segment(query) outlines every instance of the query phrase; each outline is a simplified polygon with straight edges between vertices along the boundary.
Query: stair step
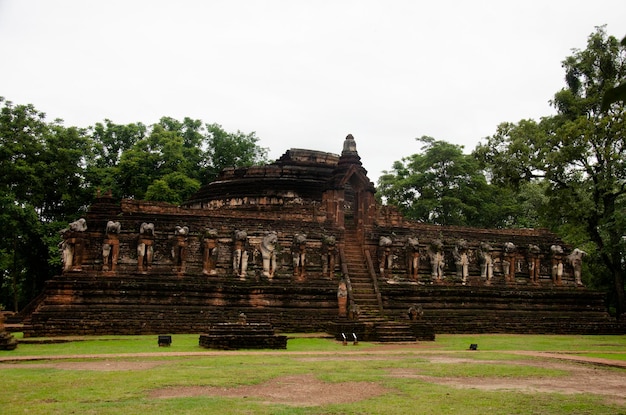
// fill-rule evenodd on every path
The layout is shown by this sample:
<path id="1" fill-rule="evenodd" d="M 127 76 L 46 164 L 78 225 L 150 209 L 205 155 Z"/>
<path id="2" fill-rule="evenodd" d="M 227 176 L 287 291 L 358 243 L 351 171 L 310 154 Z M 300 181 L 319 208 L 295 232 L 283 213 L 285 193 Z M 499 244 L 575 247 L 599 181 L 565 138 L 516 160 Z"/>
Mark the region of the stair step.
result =
<path id="1" fill-rule="evenodd" d="M 407 332 L 411 331 L 411 330 L 410 326 L 402 326 L 388 325 L 387 323 L 383 323 L 378 325 L 377 325 L 376 329 L 380 332 L 392 332 L 407 331 Z"/>
<path id="2" fill-rule="evenodd" d="M 414 342 L 418 339 L 414 336 L 410 337 L 405 337 L 401 336 L 399 337 L 393 336 L 389 336 L 383 337 L 385 336 L 379 336 L 378 339 L 379 342 L 395 343 L 396 342 Z"/>
<path id="3" fill-rule="evenodd" d="M 363 250 L 361 241 L 357 236 L 355 226 L 346 224 L 346 232 L 344 236 L 344 247 L 343 251 L 351 284 L 353 299 L 355 303 L 359 306 L 360 313 L 359 320 L 367 319 L 370 320 L 380 318 L 379 304 L 374 285 L 370 275 Z"/>
<path id="4" fill-rule="evenodd" d="M 411 326 L 403 323 L 393 322 L 388 321 L 376 325 L 376 330 L 378 341 L 383 342 L 415 342 L 417 339 L 411 328 Z"/>
<path id="5" fill-rule="evenodd" d="M 372 296 L 376 297 L 376 293 L 374 289 L 371 287 L 359 286 L 361 287 L 357 286 L 355 288 L 354 284 L 352 287 L 352 291 L 354 295 L 360 294 L 366 296 Z"/>

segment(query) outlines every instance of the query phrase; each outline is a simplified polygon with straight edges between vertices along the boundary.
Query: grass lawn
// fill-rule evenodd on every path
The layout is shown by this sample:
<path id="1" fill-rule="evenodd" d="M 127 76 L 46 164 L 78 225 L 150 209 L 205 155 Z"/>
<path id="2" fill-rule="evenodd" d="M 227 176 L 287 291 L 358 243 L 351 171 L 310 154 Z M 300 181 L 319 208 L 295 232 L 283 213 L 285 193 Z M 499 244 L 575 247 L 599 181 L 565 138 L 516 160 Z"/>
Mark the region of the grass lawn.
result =
<path id="1" fill-rule="evenodd" d="M 626 336 L 438 335 L 436 341 L 393 345 L 362 342 L 345 346 L 333 340 L 292 334 L 286 351 L 214 351 L 198 347 L 198 335 L 173 335 L 171 348 L 157 347 L 157 336 L 123 336 L 85 337 L 80 341 L 52 344 L 20 344 L 15 351 L 0 351 L 0 359 L 37 356 L 38 360 L 0 362 L 0 414 L 124 414 L 167 413 L 184 414 L 207 413 L 234 414 L 611 414 L 626 414 L 626 369 L 587 365 L 513 353 L 517 351 L 564 353 L 622 361 L 626 359 Z M 602 388 L 603 383 L 622 385 L 613 395 L 610 387 Z M 470 343 L 478 344 L 478 351 L 467 351 Z M 589 372 L 594 376 L 586 384 L 584 378 Z"/>

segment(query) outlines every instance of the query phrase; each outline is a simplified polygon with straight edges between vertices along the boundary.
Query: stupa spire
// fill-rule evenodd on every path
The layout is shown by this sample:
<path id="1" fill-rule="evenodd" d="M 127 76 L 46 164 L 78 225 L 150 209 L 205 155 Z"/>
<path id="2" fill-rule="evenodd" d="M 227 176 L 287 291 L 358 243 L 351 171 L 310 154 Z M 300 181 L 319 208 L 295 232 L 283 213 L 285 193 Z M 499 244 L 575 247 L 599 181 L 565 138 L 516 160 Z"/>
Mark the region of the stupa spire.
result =
<path id="1" fill-rule="evenodd" d="M 345 139 L 344 141 L 342 155 L 355 154 L 357 154 L 356 143 L 352 134 L 348 134 Z"/>

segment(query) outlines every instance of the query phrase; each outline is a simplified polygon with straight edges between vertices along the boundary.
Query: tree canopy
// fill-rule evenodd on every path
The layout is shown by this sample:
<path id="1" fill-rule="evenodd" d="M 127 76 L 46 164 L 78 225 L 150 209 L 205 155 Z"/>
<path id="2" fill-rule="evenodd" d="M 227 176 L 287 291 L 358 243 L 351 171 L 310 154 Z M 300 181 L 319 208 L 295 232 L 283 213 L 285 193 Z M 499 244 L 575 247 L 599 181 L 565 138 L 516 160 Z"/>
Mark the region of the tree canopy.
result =
<path id="1" fill-rule="evenodd" d="M 475 155 L 487 164 L 496 179 L 516 186 L 523 182 L 546 181 L 550 226 L 572 243 L 586 244 L 596 258 L 605 266 L 612 278 L 612 286 L 618 315 L 626 312 L 626 298 L 624 294 L 624 261 L 626 226 L 626 115 L 623 101 L 616 100 L 603 110 L 602 101 L 607 91 L 626 78 L 626 49 L 613 37 L 607 35 L 602 26 L 589 36 L 586 49 L 573 51 L 573 55 L 563 61 L 566 86 L 556 93 L 552 102 L 558 114 L 537 121 L 523 120 L 517 123 L 506 123 L 499 126 L 496 133 L 476 149 Z"/>
<path id="2" fill-rule="evenodd" d="M 185 118 L 181 121 L 165 116 L 149 127 L 141 123 L 121 125 L 108 120 L 86 128 L 66 127 L 61 120 L 47 121 L 44 114 L 31 105 L 16 105 L 0 97 L 0 223 L 7 236 L 0 241 L 0 305 L 15 307 L 31 299 L 42 289 L 44 281 L 61 270 L 58 246 L 60 239 L 58 231 L 83 214 L 98 190 L 110 191 L 117 197 L 162 201 L 180 204 L 205 184 L 214 179 L 222 168 L 228 166 L 240 167 L 266 162 L 266 150 L 260 147 L 255 133 L 227 132 L 218 124 Z"/>
<path id="3" fill-rule="evenodd" d="M 585 266 L 597 276 L 591 283 L 608 289 L 614 294 L 616 313 L 620 315 L 626 312 L 624 285 L 626 241 L 626 123 L 623 88 L 626 78 L 626 39 L 621 42 L 606 33 L 603 26 L 589 36 L 585 50 L 576 50 L 563 61 L 565 87 L 556 92 L 551 102 L 558 114 L 537 120 L 527 119 L 499 124 L 494 135 L 476 147 L 471 155 L 463 154 L 462 147 L 427 137 L 419 138 L 422 153 L 414 154 L 394 163 L 393 168 L 379 179 L 379 197 L 386 202 L 397 206 L 406 216 L 425 222 L 448 225 L 464 225 L 494 227 L 549 227 L 569 243 L 585 249 L 591 255 Z"/>
<path id="4" fill-rule="evenodd" d="M 386 171 L 380 178 L 378 184 L 378 196 L 387 203 L 397 206 L 405 216 L 425 223 L 485 227 L 499 227 L 516 226 L 516 213 L 524 207 L 509 189 L 489 184 L 479 162 L 471 155 L 463 153 L 463 147 L 424 136 L 416 139 L 421 144 L 422 153 L 414 154 L 394 163 L 392 171 Z"/>
<path id="5" fill-rule="evenodd" d="M 621 101 L 622 102 L 626 102 L 626 81 L 622 81 L 619 85 L 609 89 L 604 93 L 602 104 L 602 110 L 607 111 L 613 103 Z M 621 46 L 626 48 L 626 37 L 624 37 L 621 42 Z"/>

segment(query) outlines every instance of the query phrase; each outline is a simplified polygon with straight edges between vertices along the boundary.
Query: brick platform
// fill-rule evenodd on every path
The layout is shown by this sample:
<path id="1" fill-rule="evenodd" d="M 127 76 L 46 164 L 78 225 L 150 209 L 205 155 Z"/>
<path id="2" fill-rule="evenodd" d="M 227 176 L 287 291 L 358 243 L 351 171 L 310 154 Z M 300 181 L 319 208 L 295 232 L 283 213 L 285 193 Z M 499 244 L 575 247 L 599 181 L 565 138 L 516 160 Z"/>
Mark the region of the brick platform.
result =
<path id="1" fill-rule="evenodd" d="M 183 206 L 133 200 L 116 201 L 109 195 L 100 195 L 85 215 L 87 230 L 74 229 L 65 233 L 66 263 L 64 272 L 46 283 L 45 290 L 22 314 L 25 337 L 110 334 L 201 333 L 213 324 L 232 320 L 244 312 L 251 321 L 266 323 L 283 332 L 311 332 L 328 330 L 332 334 L 354 331 L 362 340 L 400 338 L 412 331 L 416 339 L 434 338 L 434 333 L 466 333 L 473 332 L 623 334 L 626 327 L 608 316 L 605 294 L 586 289 L 575 282 L 572 267 L 561 258 L 558 282 L 551 274 L 555 259 L 550 249 L 554 245 L 563 246 L 563 257 L 573 250 L 545 229 L 482 229 L 428 225 L 407 221 L 394 208 L 376 205 L 374 187 L 360 161 L 352 136 L 346 138 L 341 156 L 308 150 L 292 149 L 277 161 L 267 166 L 225 170 L 217 181 L 205 186 Z M 434 240 L 441 240 L 443 276 L 433 278 L 428 251 Z M 482 278 L 479 252 L 482 242 L 492 245 L 493 279 Z M 463 280 L 457 270 L 454 249 L 461 238 L 465 243 L 468 273 Z M 530 280 L 530 244 L 538 246 L 537 279 Z M 409 322 L 407 311 L 417 305 L 423 312 L 420 322 Z M 339 309 L 338 286 L 345 287 L 345 310 Z M 263 242 L 268 233 L 276 235 L 270 254 Z M 119 231 L 109 235 L 110 222 L 119 222 Z M 294 239 L 306 234 L 305 243 L 295 247 Z M 154 225 L 152 234 L 141 233 L 145 224 Z M 381 237 L 389 239 L 383 254 L 379 245 Z M 517 246 L 513 253 L 504 252 L 507 242 Z M 236 231 L 245 231 L 245 238 L 237 240 Z M 408 268 L 417 255 L 417 268 Z M 410 240 L 419 239 L 417 244 L 409 248 Z M 248 264 L 244 272 L 238 267 Z"/>

